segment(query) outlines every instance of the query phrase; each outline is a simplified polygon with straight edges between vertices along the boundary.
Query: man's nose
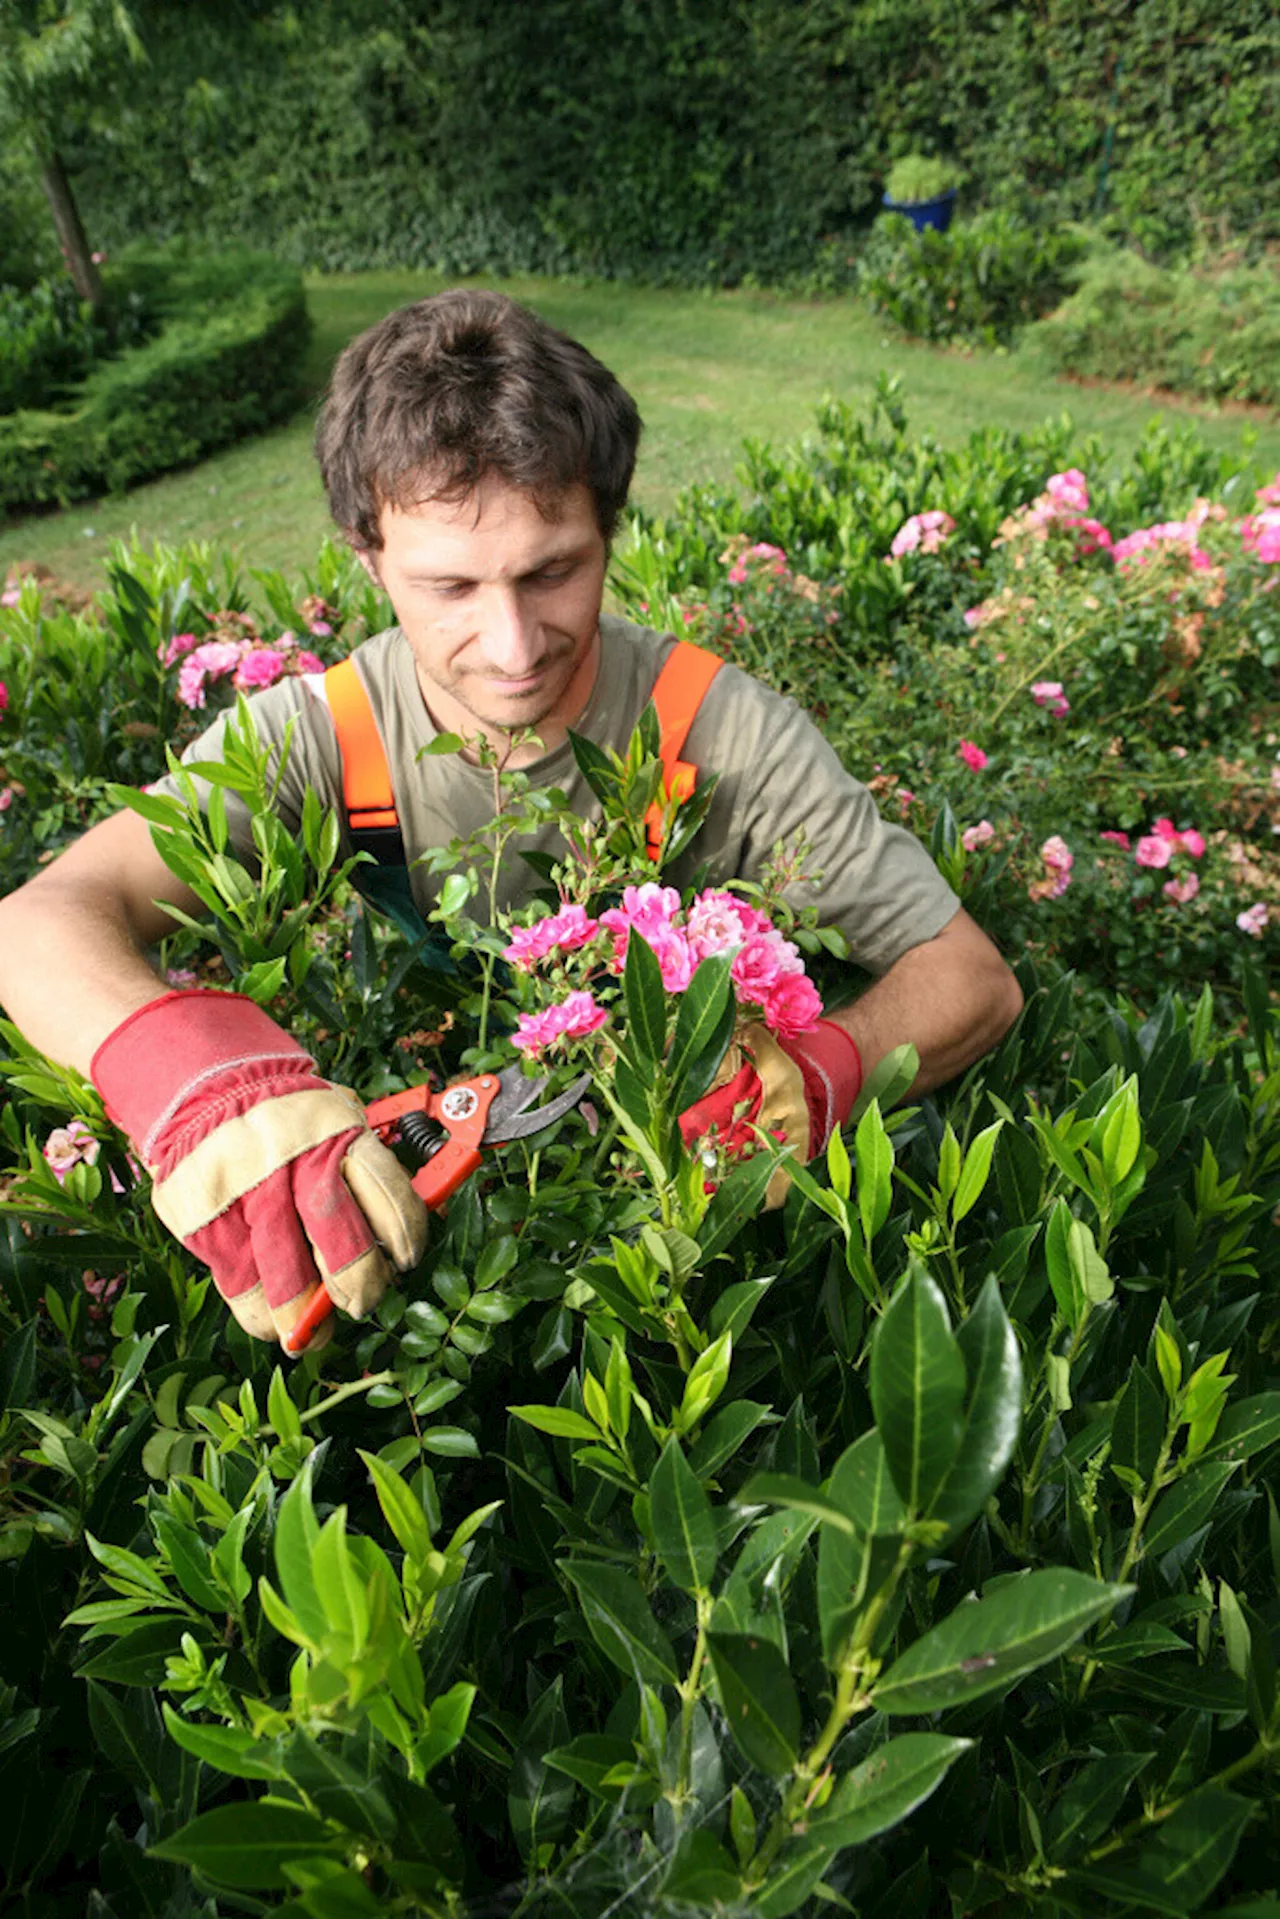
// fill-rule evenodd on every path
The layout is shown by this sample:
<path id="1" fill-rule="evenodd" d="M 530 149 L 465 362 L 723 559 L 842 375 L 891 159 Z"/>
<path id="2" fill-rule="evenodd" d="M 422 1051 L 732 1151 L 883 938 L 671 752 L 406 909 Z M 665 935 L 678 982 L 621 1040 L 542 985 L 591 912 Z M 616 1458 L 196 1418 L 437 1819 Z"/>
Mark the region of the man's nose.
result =
<path id="1" fill-rule="evenodd" d="M 484 635 L 485 656 L 492 670 L 504 677 L 517 679 L 532 671 L 539 663 L 542 651 L 540 625 L 535 607 L 518 586 L 497 585 L 492 588 L 487 602 Z"/>

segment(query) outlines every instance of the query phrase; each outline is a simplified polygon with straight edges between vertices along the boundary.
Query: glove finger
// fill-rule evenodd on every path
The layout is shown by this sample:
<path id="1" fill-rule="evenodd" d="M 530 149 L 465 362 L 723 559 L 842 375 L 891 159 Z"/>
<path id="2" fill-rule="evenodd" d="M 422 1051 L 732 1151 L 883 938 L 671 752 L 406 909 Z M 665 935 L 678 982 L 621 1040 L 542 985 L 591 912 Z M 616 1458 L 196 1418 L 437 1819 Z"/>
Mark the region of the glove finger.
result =
<path id="1" fill-rule="evenodd" d="M 427 1243 L 428 1213 L 408 1174 L 392 1152 L 368 1131 L 352 1140 L 341 1169 L 356 1200 L 393 1265 L 401 1272 L 411 1271 L 422 1259 Z"/>
<path id="2" fill-rule="evenodd" d="M 680 1114 L 679 1125 L 685 1145 L 690 1146 L 714 1128 L 723 1133 L 731 1127 L 735 1118 L 735 1109 L 745 1105 L 749 1111 L 758 1100 L 760 1083 L 753 1065 L 748 1061 L 729 1078 L 714 1088 Z"/>
<path id="3" fill-rule="evenodd" d="M 330 1295 L 336 1305 L 354 1319 L 363 1319 L 379 1302 L 391 1281 L 392 1273 L 385 1257 L 377 1246 L 372 1246 L 362 1255 L 338 1271 L 331 1274 L 325 1271 L 323 1259 L 319 1262 Z"/>

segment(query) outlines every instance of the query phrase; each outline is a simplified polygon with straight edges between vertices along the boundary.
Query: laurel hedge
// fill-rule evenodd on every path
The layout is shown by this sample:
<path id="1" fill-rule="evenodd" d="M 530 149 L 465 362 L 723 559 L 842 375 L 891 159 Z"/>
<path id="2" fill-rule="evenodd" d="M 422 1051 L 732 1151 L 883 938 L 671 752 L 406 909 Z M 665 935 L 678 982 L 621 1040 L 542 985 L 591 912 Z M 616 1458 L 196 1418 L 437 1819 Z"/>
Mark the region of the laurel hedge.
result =
<path id="1" fill-rule="evenodd" d="M 236 249 L 214 255 L 154 250 L 130 254 L 129 275 L 161 315 L 160 331 L 130 352 L 96 365 L 61 410 L 20 410 L 0 417 L 0 511 L 18 512 L 118 490 L 188 463 L 289 416 L 302 400 L 302 362 L 310 327 L 300 273 L 264 255 Z"/>

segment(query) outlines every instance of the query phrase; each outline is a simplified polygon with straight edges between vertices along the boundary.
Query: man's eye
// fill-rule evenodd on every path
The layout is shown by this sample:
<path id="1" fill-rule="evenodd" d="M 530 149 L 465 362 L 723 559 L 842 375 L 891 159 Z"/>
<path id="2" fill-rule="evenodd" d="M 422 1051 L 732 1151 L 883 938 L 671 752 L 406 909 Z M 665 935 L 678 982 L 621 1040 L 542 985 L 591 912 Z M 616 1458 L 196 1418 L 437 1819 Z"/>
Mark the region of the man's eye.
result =
<path id="1" fill-rule="evenodd" d="M 569 577 L 574 570 L 574 562 L 562 562 L 539 570 L 534 576 L 535 584 L 553 584 L 561 582 Z"/>

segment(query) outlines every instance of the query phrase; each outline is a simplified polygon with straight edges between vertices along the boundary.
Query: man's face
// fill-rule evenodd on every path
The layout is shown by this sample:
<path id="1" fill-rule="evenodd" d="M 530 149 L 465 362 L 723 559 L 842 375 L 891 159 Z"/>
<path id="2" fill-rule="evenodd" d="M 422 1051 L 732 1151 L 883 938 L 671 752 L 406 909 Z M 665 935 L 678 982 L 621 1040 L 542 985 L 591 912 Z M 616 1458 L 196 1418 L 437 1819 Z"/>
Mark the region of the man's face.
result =
<path id="1" fill-rule="evenodd" d="M 386 590 L 412 650 L 424 699 L 438 727 L 472 737 L 479 730 L 500 747 L 515 729 L 537 727 L 547 748 L 556 745 L 591 695 L 598 655 L 597 635 L 607 556 L 589 491 L 577 484 L 560 497 L 555 518 L 545 518 L 531 494 L 491 477 L 461 502 L 427 501 L 404 510 L 387 504 L 381 512 L 382 549 L 365 562 Z"/>

